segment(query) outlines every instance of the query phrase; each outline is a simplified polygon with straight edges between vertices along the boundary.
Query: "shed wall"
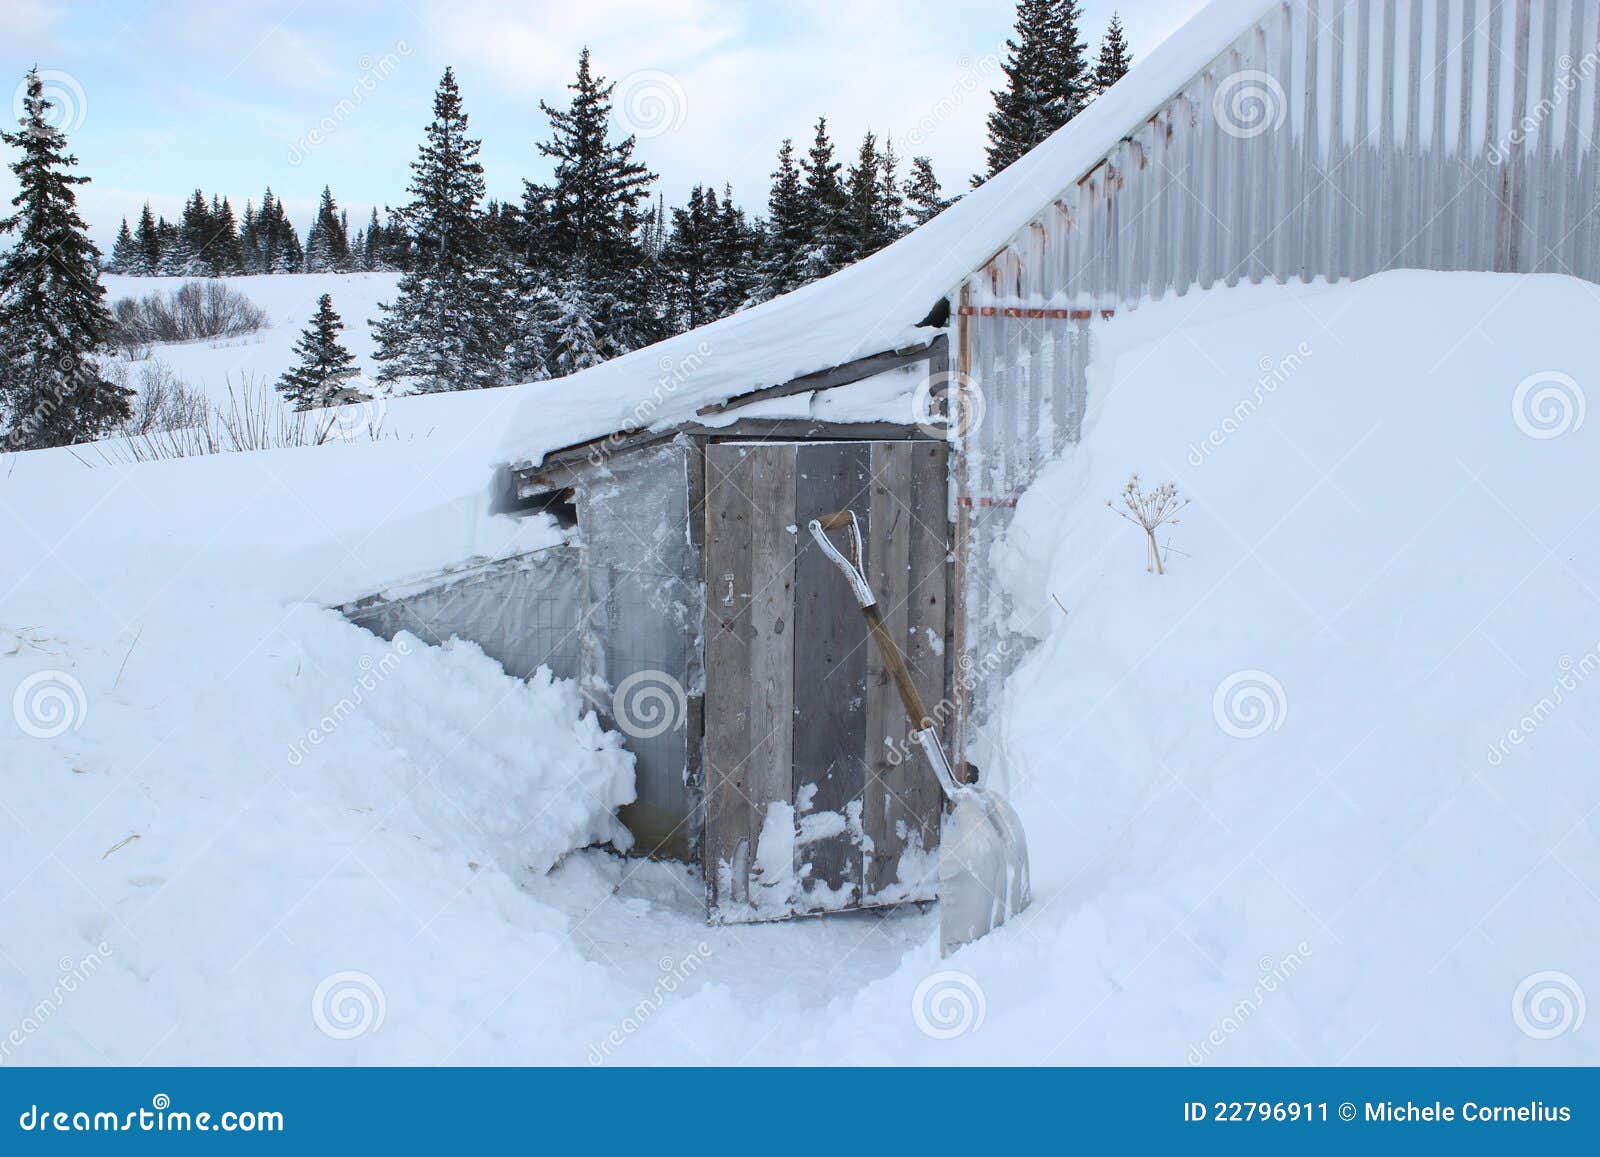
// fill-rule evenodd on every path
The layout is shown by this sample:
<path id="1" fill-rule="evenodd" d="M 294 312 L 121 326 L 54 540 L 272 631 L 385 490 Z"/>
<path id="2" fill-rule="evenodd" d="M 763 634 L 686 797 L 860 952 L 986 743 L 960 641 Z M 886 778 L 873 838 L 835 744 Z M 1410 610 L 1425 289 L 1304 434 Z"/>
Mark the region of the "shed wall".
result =
<path id="1" fill-rule="evenodd" d="M 576 546 L 562 545 L 446 575 L 419 589 L 381 594 L 341 608 L 350 621 L 388 640 L 403 630 L 434 646 L 455 637 L 475 642 L 513 677 L 528 679 L 543 665 L 558 677 L 575 678 L 580 674 L 581 577 Z"/>
<path id="2" fill-rule="evenodd" d="M 1393 268 L 1562 273 L 1600 282 L 1600 158 L 1593 140 L 1600 114 L 1600 5 L 1590 0 L 1290 0 L 1276 7 L 969 279 L 957 293 L 957 366 L 983 394 L 984 420 L 967 434 L 957 477 L 957 518 L 964 604 L 958 625 L 964 658 L 991 662 L 995 674 L 976 683 L 964 710 L 963 739 L 985 718 L 1022 650 L 1004 626 L 1010 610 L 993 584 L 991 563 L 1016 499 L 1045 461 L 1079 438 L 1094 329 L 1103 313 L 1221 283 L 1356 278 Z"/>
<path id="3" fill-rule="evenodd" d="M 580 472 L 575 486 L 584 589 L 583 673 L 589 689 L 611 688 L 600 704 L 606 725 L 621 731 L 637 762 L 637 800 L 618 814 L 636 838 L 635 852 L 689 861 L 697 854 L 703 820 L 699 773 L 699 718 L 703 696 L 700 642 L 703 604 L 699 546 L 689 520 L 700 473 L 698 448 L 686 438 L 663 445 L 616 455 Z"/>

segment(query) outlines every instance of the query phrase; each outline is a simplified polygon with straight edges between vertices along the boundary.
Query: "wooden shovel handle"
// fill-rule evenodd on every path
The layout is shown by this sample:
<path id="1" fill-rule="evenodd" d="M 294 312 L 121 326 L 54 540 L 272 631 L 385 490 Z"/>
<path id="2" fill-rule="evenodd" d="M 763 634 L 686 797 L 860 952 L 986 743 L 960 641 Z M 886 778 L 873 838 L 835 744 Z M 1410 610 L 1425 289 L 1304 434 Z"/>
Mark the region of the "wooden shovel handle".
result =
<path id="1" fill-rule="evenodd" d="M 851 523 L 851 511 L 843 510 L 822 516 L 816 519 L 825 531 L 829 531 L 847 528 Z"/>
<path id="2" fill-rule="evenodd" d="M 893 640 L 883 621 L 880 609 L 876 604 L 863 610 L 871 632 L 886 665 L 897 686 L 908 715 L 917 730 L 922 730 L 935 725 L 936 721 L 931 718 L 925 708 L 900 649 Z"/>

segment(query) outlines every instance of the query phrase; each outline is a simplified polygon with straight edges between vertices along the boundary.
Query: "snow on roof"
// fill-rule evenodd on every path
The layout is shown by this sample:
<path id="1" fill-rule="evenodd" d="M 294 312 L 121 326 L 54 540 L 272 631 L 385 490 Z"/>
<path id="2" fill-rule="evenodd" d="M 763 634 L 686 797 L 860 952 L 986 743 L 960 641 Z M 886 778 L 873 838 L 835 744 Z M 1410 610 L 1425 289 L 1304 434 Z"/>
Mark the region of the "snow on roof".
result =
<path id="1" fill-rule="evenodd" d="M 938 302 L 998 251 L 1055 197 L 1086 175 L 1123 139 L 1220 54 L 1271 7 L 1274 0 L 1215 0 L 1141 61 L 1116 86 L 1033 151 L 912 234 L 863 261 L 777 299 L 567 377 L 520 387 L 502 448 L 509 461 L 536 463 L 551 451 L 628 428 L 661 428 L 692 419 L 698 407 L 880 352 L 912 346 L 930 336 L 916 329 Z"/>

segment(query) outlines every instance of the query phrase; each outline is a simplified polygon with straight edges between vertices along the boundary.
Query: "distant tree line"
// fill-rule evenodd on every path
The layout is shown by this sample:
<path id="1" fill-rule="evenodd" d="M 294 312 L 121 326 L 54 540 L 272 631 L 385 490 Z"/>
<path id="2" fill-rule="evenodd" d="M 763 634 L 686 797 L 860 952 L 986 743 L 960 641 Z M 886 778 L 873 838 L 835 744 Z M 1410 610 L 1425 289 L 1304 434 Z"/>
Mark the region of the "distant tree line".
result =
<path id="1" fill-rule="evenodd" d="M 124 221 L 105 267 L 120 273 L 190 277 L 302 272 L 399 271 L 395 296 L 372 321 L 380 381 L 427 392 L 482 387 L 568 374 L 781 295 L 870 256 L 940 214 L 950 204 L 927 156 L 914 156 L 904 170 L 890 140 L 868 131 L 852 155 L 840 158 L 824 117 L 816 120 L 803 155 L 789 138 L 778 149 L 764 214 L 747 214 L 726 183 L 696 184 L 682 205 L 669 207 L 651 190 L 656 177 L 635 154 L 635 138 L 615 136 L 611 121 L 613 85 L 597 74 L 585 48 L 564 105 L 541 103 L 550 131 L 537 147 L 554 165 L 549 181 L 526 181 L 518 202 L 489 201 L 455 74 L 445 69 L 403 204 L 351 232 L 347 215 L 325 187 L 312 226 L 302 239 L 271 188 L 237 214 L 228 198 L 196 190 L 174 223 L 144 207 L 135 226 Z M 75 210 L 73 165 L 61 133 L 46 124 L 49 104 L 31 73 L 22 131 L 3 135 L 24 156 L 12 166 L 23 188 L 0 230 L 22 239 L 0 258 L 0 423 L 9 449 L 62 444 L 100 435 L 127 414 L 127 393 L 95 368 L 113 327 L 96 277 L 102 261 Z M 1120 79 L 1132 62 L 1120 21 L 1114 17 L 1094 62 L 1081 35 L 1078 0 L 1021 0 L 988 127 L 986 180 L 1045 140 Z M 285 377 L 285 391 L 300 406 L 338 396 L 354 372 L 337 341 L 342 322 L 325 301 L 297 349 L 302 365 Z"/>
<path id="2" fill-rule="evenodd" d="M 258 208 L 247 200 L 242 216 L 236 216 L 229 199 L 213 195 L 208 202 L 200 188 L 195 190 L 176 223 L 155 215 L 147 201 L 134 227 L 124 218 L 105 268 L 111 273 L 145 276 L 210 277 L 259 274 L 385 271 L 403 269 L 407 258 L 405 232 L 392 222 L 382 223 L 375 208 L 368 224 L 351 236 L 346 212 L 339 208 L 328 188 L 324 187 L 316 215 L 303 243 L 282 205 L 268 186 Z"/>

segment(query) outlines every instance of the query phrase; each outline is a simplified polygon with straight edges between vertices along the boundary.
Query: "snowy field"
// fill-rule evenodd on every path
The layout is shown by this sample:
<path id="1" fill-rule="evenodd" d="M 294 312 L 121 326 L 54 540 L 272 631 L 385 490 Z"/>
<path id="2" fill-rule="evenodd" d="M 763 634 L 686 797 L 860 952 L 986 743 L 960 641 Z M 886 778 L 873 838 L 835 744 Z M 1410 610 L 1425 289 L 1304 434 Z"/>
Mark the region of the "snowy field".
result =
<path id="1" fill-rule="evenodd" d="M 260 331 L 239 337 L 157 345 L 151 352 L 152 359 L 169 367 L 179 379 L 221 404 L 227 404 L 230 383 L 236 391 L 249 382 L 270 386 L 296 362 L 291 348 L 315 315 L 319 296 L 327 292 L 345 327 L 340 340 L 356 358 L 361 373 L 370 380 L 377 370 L 372 358 L 374 343 L 368 321 L 380 317 L 378 304 L 393 300 L 400 273 L 355 273 L 347 274 L 269 275 L 217 279 L 264 310 L 268 324 Z M 153 293 L 167 294 L 185 283 L 183 278 L 106 275 L 102 277 L 108 305 L 124 297 L 140 298 Z M 138 362 L 132 384 L 137 385 Z"/>
<path id="2" fill-rule="evenodd" d="M 0 1063 L 1283 1063 L 1600 1063 L 1600 1033 L 1544 1030 L 1600 990 L 1600 677 L 1600 498 L 1592 485 L 1599 433 L 1582 419 L 1582 383 L 1600 356 L 1593 287 L 1557 278 L 1392 273 L 1357 285 L 1221 290 L 1122 314 L 1098 348 L 1084 439 L 1023 498 L 1004 565 L 1020 628 L 1037 637 L 997 731 L 1033 855 L 1035 905 L 997 933 L 940 962 L 936 912 L 912 910 L 752 927 L 705 927 L 701 884 L 686 868 L 626 860 L 594 844 L 625 839 L 610 815 L 632 793 L 630 759 L 586 715 L 573 685 L 510 680 L 472 647 L 379 642 L 323 608 L 439 567 L 556 543 L 554 525 L 486 515 L 488 469 L 505 458 L 507 417 L 539 387 L 390 402 L 391 440 L 140 465 L 88 467 L 67 451 L 17 455 L 0 465 L 0 688 L 15 708 L 0 741 L 0 1043 Z M 324 278 L 241 280 L 275 324 L 258 342 L 155 351 L 209 392 L 238 365 L 278 374 Z M 1134 470 L 1193 499 L 1172 531 L 1170 574 L 1146 574 L 1141 533 L 1105 509 Z M 362 317 L 393 283 L 373 276 L 328 279 L 363 360 Z"/>

